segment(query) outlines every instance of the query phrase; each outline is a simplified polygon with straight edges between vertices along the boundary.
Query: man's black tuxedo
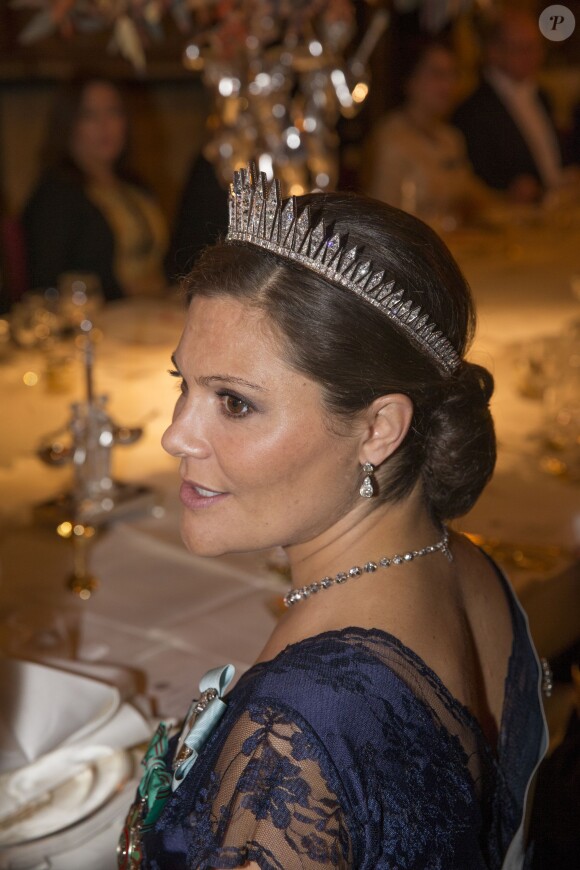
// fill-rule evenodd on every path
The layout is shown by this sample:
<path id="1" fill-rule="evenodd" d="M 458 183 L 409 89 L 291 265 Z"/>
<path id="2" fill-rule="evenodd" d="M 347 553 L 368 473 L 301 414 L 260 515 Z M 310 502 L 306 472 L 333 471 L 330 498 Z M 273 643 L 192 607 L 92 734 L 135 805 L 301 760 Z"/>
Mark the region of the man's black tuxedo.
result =
<path id="1" fill-rule="evenodd" d="M 458 108 L 452 120 L 455 125 L 461 130 L 466 140 L 469 158 L 477 175 L 491 187 L 501 190 L 506 190 L 518 175 L 530 175 L 543 184 L 540 172 L 526 141 L 509 111 L 492 86 L 486 81 L 482 81 L 478 88 Z M 545 95 L 540 92 L 539 96 L 546 110 L 550 122 L 553 126 L 549 105 Z"/>

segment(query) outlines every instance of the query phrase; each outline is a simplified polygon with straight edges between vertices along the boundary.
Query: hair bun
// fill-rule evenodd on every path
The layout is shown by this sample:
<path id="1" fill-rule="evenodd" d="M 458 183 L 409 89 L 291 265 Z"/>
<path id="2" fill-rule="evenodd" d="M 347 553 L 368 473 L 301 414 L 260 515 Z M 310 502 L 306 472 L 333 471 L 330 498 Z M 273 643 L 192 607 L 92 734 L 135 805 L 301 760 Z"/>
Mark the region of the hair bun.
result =
<path id="1" fill-rule="evenodd" d="M 450 519 L 464 514 L 469 511 L 493 473 L 496 457 L 496 447 L 494 427 L 489 407 L 494 385 L 493 377 L 488 370 L 478 365 L 464 361 L 453 377 L 448 380 L 448 391 L 433 411 L 428 432 L 425 440 L 424 461 L 422 472 L 425 495 L 434 515 L 440 519 Z"/>
<path id="2" fill-rule="evenodd" d="M 494 388 L 494 379 L 491 373 L 485 368 L 479 365 L 463 360 L 455 373 L 455 379 L 458 384 L 467 391 L 472 399 L 476 401 L 480 398 L 487 407 L 493 394 Z"/>

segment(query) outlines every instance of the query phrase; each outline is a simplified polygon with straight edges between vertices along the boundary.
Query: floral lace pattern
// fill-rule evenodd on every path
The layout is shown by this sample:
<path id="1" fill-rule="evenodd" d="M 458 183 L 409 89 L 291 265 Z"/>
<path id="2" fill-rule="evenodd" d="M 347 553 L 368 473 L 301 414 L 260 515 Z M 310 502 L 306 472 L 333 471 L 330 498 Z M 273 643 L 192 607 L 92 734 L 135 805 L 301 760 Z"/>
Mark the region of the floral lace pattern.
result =
<path id="1" fill-rule="evenodd" d="M 538 691 L 538 667 L 521 614 L 514 608 L 514 644 L 508 672 L 502 727 L 497 747 L 488 744 L 476 720 L 447 690 L 422 660 L 387 633 L 353 628 L 323 634 L 289 647 L 273 660 L 251 668 L 228 696 L 228 710 L 186 780 L 169 801 L 154 829 L 144 837 L 146 870 L 241 867 L 250 860 L 264 870 L 319 870 L 323 868 L 470 870 L 498 870 L 520 821 L 526 784 L 536 762 L 543 728 Z"/>

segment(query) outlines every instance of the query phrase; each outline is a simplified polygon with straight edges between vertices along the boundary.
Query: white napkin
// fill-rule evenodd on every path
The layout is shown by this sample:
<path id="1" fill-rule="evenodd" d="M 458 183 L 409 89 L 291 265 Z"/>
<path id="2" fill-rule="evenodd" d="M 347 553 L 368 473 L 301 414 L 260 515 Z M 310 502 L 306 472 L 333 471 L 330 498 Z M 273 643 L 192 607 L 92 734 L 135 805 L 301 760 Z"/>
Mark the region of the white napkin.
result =
<path id="1" fill-rule="evenodd" d="M 67 742 L 72 742 L 97 729 L 114 715 L 121 703 L 118 688 L 79 675 L 62 671 L 42 664 L 5 658 L 0 660 L 0 773 L 19 768 Z"/>
<path id="2" fill-rule="evenodd" d="M 47 794 L 101 759 L 145 741 L 150 737 L 152 727 L 134 706 L 123 702 L 118 688 L 85 676 L 42 664 L 11 659 L 0 659 L 0 809 L 0 821 L 6 822 L 25 807 L 42 801 Z"/>

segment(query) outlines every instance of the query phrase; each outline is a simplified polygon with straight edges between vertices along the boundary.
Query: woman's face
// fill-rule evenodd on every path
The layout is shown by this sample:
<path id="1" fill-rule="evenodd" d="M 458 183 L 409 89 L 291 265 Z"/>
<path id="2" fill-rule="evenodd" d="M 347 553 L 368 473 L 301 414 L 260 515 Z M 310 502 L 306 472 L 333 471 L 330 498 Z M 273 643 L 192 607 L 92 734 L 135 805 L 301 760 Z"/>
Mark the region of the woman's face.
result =
<path id="1" fill-rule="evenodd" d="M 95 82 L 88 84 L 83 93 L 76 122 L 73 128 L 71 147 L 72 156 L 82 168 L 97 166 L 112 167 L 120 156 L 126 144 L 127 125 L 125 112 L 121 97 L 116 88 L 105 82 Z"/>
<path id="2" fill-rule="evenodd" d="M 205 298 L 196 296 L 191 303 L 183 335 L 174 356 L 176 372 L 182 379 L 172 422 L 162 438 L 163 449 L 180 460 L 183 539 L 193 553 L 210 556 L 310 541 L 346 514 L 357 501 L 360 482 L 359 446 L 362 429 L 353 424 L 350 433 L 337 435 L 329 429 L 319 384 L 289 367 L 283 358 L 283 345 L 265 314 L 231 297 Z"/>
<path id="3" fill-rule="evenodd" d="M 451 112 L 456 97 L 457 85 L 457 75 L 455 59 L 451 53 L 442 47 L 435 47 L 428 51 L 407 84 L 407 95 L 409 103 L 418 107 L 430 116 L 437 118 L 444 118 Z"/>

